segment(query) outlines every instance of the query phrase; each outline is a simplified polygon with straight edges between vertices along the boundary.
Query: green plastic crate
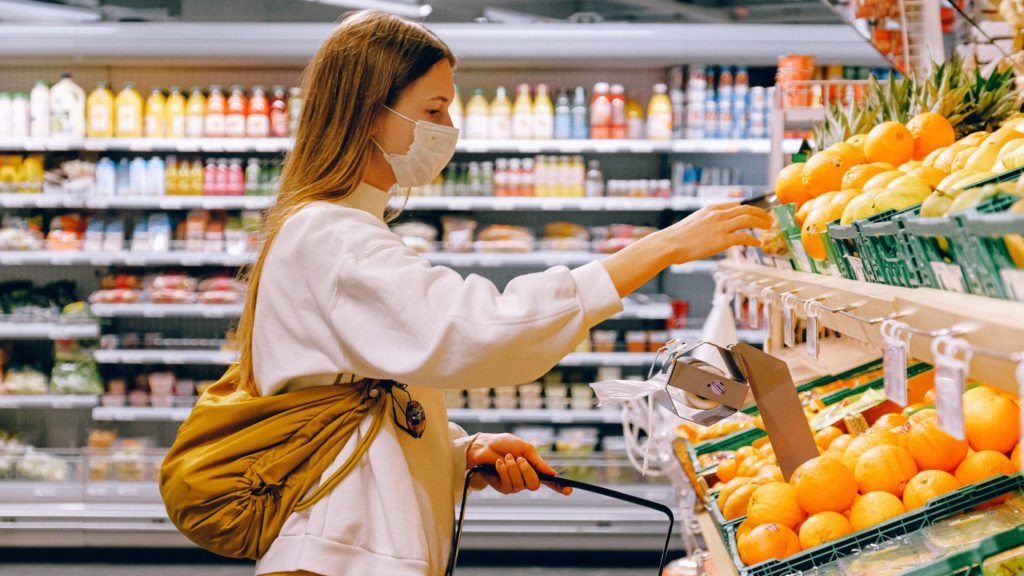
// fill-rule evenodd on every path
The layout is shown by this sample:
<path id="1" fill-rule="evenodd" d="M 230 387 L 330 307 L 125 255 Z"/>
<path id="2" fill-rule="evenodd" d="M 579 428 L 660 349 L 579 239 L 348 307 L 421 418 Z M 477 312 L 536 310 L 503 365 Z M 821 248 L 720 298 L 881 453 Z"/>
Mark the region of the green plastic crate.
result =
<path id="1" fill-rule="evenodd" d="M 930 564 L 905 572 L 900 576 L 949 576 L 954 575 L 981 576 L 981 564 L 988 558 L 1008 550 L 1024 545 L 1024 526 L 1019 526 L 1013 529 L 992 536 L 981 541 L 975 547 L 961 551 L 945 557 Z"/>
<path id="2" fill-rule="evenodd" d="M 889 285 L 911 288 L 921 287 L 925 284 L 914 261 L 914 255 L 910 249 L 904 218 L 916 216 L 920 213 L 920 204 L 901 211 L 889 211 L 873 216 L 865 221 L 856 223 L 863 244 L 871 259 L 869 268 L 874 272 L 877 281 Z"/>
<path id="3" fill-rule="evenodd" d="M 967 235 L 967 242 L 970 249 L 961 265 L 967 270 L 967 274 L 977 279 L 977 285 L 983 295 L 991 297 L 1024 301 L 1024 270 L 1018 269 L 1002 236 L 1009 234 L 1024 235 L 1024 213 L 1007 213 L 1007 209 L 1022 198 L 1010 195 L 999 195 L 978 206 L 976 210 L 960 216 L 960 222 Z"/>
<path id="4" fill-rule="evenodd" d="M 751 566 L 743 566 L 737 550 L 735 534 L 738 523 L 731 523 L 725 526 L 726 537 L 725 542 L 740 576 L 785 576 L 826 565 L 870 545 L 884 542 L 896 537 L 912 533 L 951 515 L 971 509 L 978 505 L 1005 494 L 1024 490 L 1024 479 L 1017 473 L 1009 476 L 997 476 L 978 484 L 964 487 L 934 499 L 921 508 L 901 515 L 875 526 L 854 533 L 847 536 L 798 553 L 782 560 L 771 560 Z"/>
<path id="5" fill-rule="evenodd" d="M 986 179 L 971 184 L 963 189 L 980 187 L 992 184 L 998 184 L 1008 182 L 1013 182 L 1019 180 L 1022 175 L 1024 175 L 1024 167 L 1020 167 L 1006 171 Z"/>
<path id="6" fill-rule="evenodd" d="M 786 239 L 791 262 L 795 270 L 804 272 L 815 273 L 819 272 L 814 262 L 806 253 L 801 240 L 801 230 L 795 219 L 796 204 L 790 203 L 779 206 L 775 206 L 772 210 Z"/>
<path id="7" fill-rule="evenodd" d="M 873 388 L 884 388 L 884 377 L 879 377 L 856 387 L 838 390 L 821 398 L 822 403 L 827 406 L 835 404 L 846 398 L 862 393 Z M 907 375 L 908 379 L 919 375 L 932 369 L 932 365 L 922 362 L 913 364 L 907 368 Z"/>
<path id="8" fill-rule="evenodd" d="M 905 226 L 908 233 L 909 246 L 925 286 L 957 292 L 971 292 L 971 282 L 964 273 L 961 263 L 968 249 L 967 239 L 956 217 L 927 218 L 923 217 L 905 217 Z"/>
<path id="9" fill-rule="evenodd" d="M 853 280 L 866 281 L 868 280 L 863 260 L 862 247 L 858 244 L 859 238 L 857 229 L 852 225 L 841 225 L 836 221 L 828 225 L 822 239 L 828 241 L 829 245 L 828 251 L 834 260 L 834 264 L 844 278 Z"/>

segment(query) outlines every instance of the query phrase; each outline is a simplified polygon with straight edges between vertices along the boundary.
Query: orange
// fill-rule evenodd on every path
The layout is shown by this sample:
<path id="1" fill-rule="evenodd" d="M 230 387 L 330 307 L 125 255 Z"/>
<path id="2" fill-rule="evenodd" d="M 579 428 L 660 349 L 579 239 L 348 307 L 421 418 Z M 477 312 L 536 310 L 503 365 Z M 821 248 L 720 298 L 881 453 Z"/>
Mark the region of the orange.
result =
<path id="1" fill-rule="evenodd" d="M 740 558 L 745 565 L 754 565 L 772 559 L 783 559 L 800 551 L 800 542 L 797 535 L 790 528 L 774 523 L 770 523 L 752 528 L 742 540 L 737 542 L 737 546 Z"/>
<path id="2" fill-rule="evenodd" d="M 1011 462 L 1015 469 L 1021 469 L 1021 444 L 1019 443 L 1013 450 L 1010 457 Z"/>
<path id="3" fill-rule="evenodd" d="M 969 456 L 956 468 L 955 479 L 962 485 L 967 485 L 982 481 L 993 476 L 1007 474 L 1013 474 L 1017 469 L 1004 454 L 991 450 L 983 450 Z"/>
<path id="4" fill-rule="evenodd" d="M 829 200 L 828 207 L 837 211 L 841 216 L 843 211 L 851 200 L 862 193 L 862 190 L 855 188 L 845 189 L 839 192 Z"/>
<path id="5" fill-rule="evenodd" d="M 759 451 L 765 446 L 770 444 L 770 440 L 767 436 L 763 436 L 755 440 L 751 444 L 751 446 Z"/>
<path id="6" fill-rule="evenodd" d="M 852 435 L 844 434 L 834 439 L 829 445 L 827 450 L 840 453 L 845 453 L 853 439 Z"/>
<path id="7" fill-rule="evenodd" d="M 842 190 L 851 189 L 862 189 L 871 178 L 892 169 L 879 164 L 862 164 L 853 167 L 844 175 L 841 188 Z"/>
<path id="8" fill-rule="evenodd" d="M 907 123 L 907 127 L 913 138 L 914 143 L 913 158 L 919 160 L 926 158 L 930 153 L 939 148 L 949 146 L 956 141 L 955 131 L 951 123 L 944 117 L 936 113 L 926 112 L 917 115 Z"/>
<path id="9" fill-rule="evenodd" d="M 815 433 L 814 439 L 820 450 L 827 450 L 832 442 L 839 437 L 843 435 L 842 431 L 838 427 L 830 426 Z"/>
<path id="10" fill-rule="evenodd" d="M 743 485 L 734 491 L 724 503 L 719 499 L 720 509 L 725 520 L 732 520 L 744 516 L 747 512 L 751 495 L 762 486 L 751 483 Z"/>
<path id="11" fill-rule="evenodd" d="M 909 451 L 921 470 L 937 470 L 952 472 L 963 460 L 967 452 L 968 444 L 966 440 L 959 440 L 947 434 L 939 428 L 936 417 L 930 416 L 916 421 L 911 418 L 908 441 Z"/>
<path id="12" fill-rule="evenodd" d="M 833 191 L 814 198 L 806 202 L 797 210 L 796 215 L 797 222 L 802 226 L 808 216 L 812 211 L 820 206 L 827 205 L 830 200 L 836 195 L 838 194 L 838 191 Z M 757 426 L 763 429 L 763 425 Z"/>
<path id="13" fill-rule="evenodd" d="M 801 547 L 805 550 L 819 545 L 823 543 L 837 539 L 853 532 L 853 528 L 848 519 L 838 512 L 826 511 L 811 515 L 801 526 L 798 534 Z"/>
<path id="14" fill-rule="evenodd" d="M 888 492 L 877 491 L 867 493 L 858 498 L 851 509 L 850 522 L 854 532 L 883 522 L 906 512 L 906 508 L 899 498 Z"/>
<path id="15" fill-rule="evenodd" d="M 994 450 L 1005 454 L 1010 452 L 1020 439 L 1020 410 L 1013 401 L 999 395 L 985 396 L 964 405 L 964 419 L 966 436 L 971 446 L 975 451 Z"/>
<path id="16" fill-rule="evenodd" d="M 866 158 L 862 148 L 850 144 L 845 142 L 840 142 L 829 147 L 827 150 L 836 152 L 843 156 L 850 166 L 854 166 L 864 164 L 866 163 Z"/>
<path id="17" fill-rule="evenodd" d="M 737 477 L 738 464 L 735 458 L 730 458 L 730 459 L 720 462 L 717 467 L 716 472 L 718 479 L 724 482 L 728 482 Z"/>
<path id="18" fill-rule="evenodd" d="M 938 187 L 942 180 L 946 178 L 948 174 L 937 168 L 929 166 L 922 166 L 911 171 L 909 175 L 916 175 L 920 177 L 930 185 L 933 189 Z"/>
<path id="19" fill-rule="evenodd" d="M 721 508 L 731 495 L 743 485 L 751 483 L 752 478 L 748 477 L 737 477 L 732 480 L 725 483 L 719 491 L 718 500 Z"/>
<path id="20" fill-rule="evenodd" d="M 806 185 L 803 181 L 803 174 L 805 163 L 794 163 L 782 169 L 777 176 L 775 184 L 775 193 L 778 198 L 780 203 L 784 204 L 789 203 L 796 203 L 798 206 L 811 198 L 807 191 Z"/>
<path id="21" fill-rule="evenodd" d="M 926 470 L 917 474 L 908 484 L 904 491 L 903 502 L 907 510 L 913 510 L 924 506 L 929 500 L 960 488 L 960 484 L 952 474 L 938 470 Z"/>
<path id="22" fill-rule="evenodd" d="M 886 122 L 876 126 L 869 132 L 865 141 L 865 154 L 869 162 L 886 162 L 898 166 L 912 159 L 915 147 L 913 135 L 905 126 L 897 122 Z"/>
<path id="23" fill-rule="evenodd" d="M 736 450 L 737 459 L 742 459 L 742 457 L 752 456 L 755 455 L 755 449 L 751 446 L 743 446 Z"/>
<path id="24" fill-rule="evenodd" d="M 760 468 L 762 464 L 762 460 L 757 456 L 750 456 L 739 462 L 737 473 L 738 476 L 754 476 Z"/>
<path id="25" fill-rule="evenodd" d="M 862 493 L 881 491 L 888 492 L 898 497 L 902 497 L 905 486 L 918 472 L 918 467 L 909 452 L 898 446 L 888 445 L 874 446 L 864 453 L 857 462 L 855 470 L 855 476 L 858 487 Z"/>
<path id="26" fill-rule="evenodd" d="M 908 423 L 891 429 L 889 430 L 898 437 L 898 446 L 909 452 L 909 431 L 912 426 Z"/>
<path id="27" fill-rule="evenodd" d="M 863 151 L 864 143 L 866 138 L 866 134 L 858 134 L 853 136 L 846 140 L 846 143 L 861 149 Z"/>
<path id="28" fill-rule="evenodd" d="M 765 478 L 773 481 L 784 482 L 785 480 L 779 466 L 770 464 L 761 468 L 756 475 L 756 478 Z"/>
<path id="29" fill-rule="evenodd" d="M 838 207 L 828 204 L 817 208 L 808 215 L 801 229 L 801 241 L 808 256 L 817 260 L 826 260 L 826 251 L 820 233 L 826 229 L 827 224 L 841 217 L 842 213 L 842 207 Z"/>
<path id="30" fill-rule="evenodd" d="M 738 545 L 745 537 L 754 527 L 750 522 L 745 520 L 738 525 L 736 529 L 736 540 Z"/>
<path id="31" fill-rule="evenodd" d="M 908 417 L 908 421 L 912 423 L 916 423 L 928 419 L 933 419 L 937 417 L 937 411 L 933 408 L 924 408 L 919 410 Z"/>
<path id="32" fill-rule="evenodd" d="M 990 387 L 983 385 L 979 385 L 966 391 L 963 395 L 963 404 L 965 407 L 969 404 L 981 398 L 997 395 L 997 393 Z"/>
<path id="33" fill-rule="evenodd" d="M 854 165 L 849 159 L 838 152 L 830 150 L 824 150 L 812 156 L 808 161 L 803 169 L 802 178 L 808 193 L 811 197 L 817 197 L 827 192 L 840 190 L 844 174 Z"/>
<path id="34" fill-rule="evenodd" d="M 757 488 L 750 497 L 747 508 L 747 518 L 755 526 L 771 523 L 777 523 L 793 529 L 804 519 L 805 515 L 797 500 L 797 490 L 792 486 L 784 482 L 771 482 Z"/>
<path id="35" fill-rule="evenodd" d="M 810 459 L 794 471 L 791 481 L 795 489 L 799 505 L 806 512 L 812 514 L 827 511 L 839 512 L 850 507 L 857 494 L 858 488 L 854 474 L 837 459 L 825 456 Z"/>
<path id="36" fill-rule="evenodd" d="M 890 428 L 901 426 L 907 422 L 907 418 L 899 414 L 893 413 L 889 413 L 881 416 L 872 424 L 872 428 L 889 430 Z"/>
<path id="37" fill-rule="evenodd" d="M 898 439 L 896 435 L 887 430 L 878 430 L 870 433 L 855 437 L 851 442 L 844 455 L 843 462 L 851 471 L 855 471 L 858 460 L 861 456 L 870 449 L 877 446 L 886 445 L 898 445 Z"/>

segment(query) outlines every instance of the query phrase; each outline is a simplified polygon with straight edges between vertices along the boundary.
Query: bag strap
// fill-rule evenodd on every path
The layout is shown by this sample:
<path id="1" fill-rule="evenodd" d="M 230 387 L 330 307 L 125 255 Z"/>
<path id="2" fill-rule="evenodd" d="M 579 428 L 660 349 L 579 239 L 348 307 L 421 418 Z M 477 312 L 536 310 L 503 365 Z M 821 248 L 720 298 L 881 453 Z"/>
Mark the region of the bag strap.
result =
<path id="1" fill-rule="evenodd" d="M 367 432 L 359 441 L 355 449 L 342 466 L 337 470 L 311 494 L 299 501 L 294 507 L 294 511 L 299 512 L 308 509 L 334 488 L 351 472 L 366 453 L 379 432 L 385 417 L 388 400 L 391 394 L 390 386 L 382 385 L 382 381 L 372 381 L 367 387 L 366 393 L 368 398 L 377 402 L 370 426 Z"/>

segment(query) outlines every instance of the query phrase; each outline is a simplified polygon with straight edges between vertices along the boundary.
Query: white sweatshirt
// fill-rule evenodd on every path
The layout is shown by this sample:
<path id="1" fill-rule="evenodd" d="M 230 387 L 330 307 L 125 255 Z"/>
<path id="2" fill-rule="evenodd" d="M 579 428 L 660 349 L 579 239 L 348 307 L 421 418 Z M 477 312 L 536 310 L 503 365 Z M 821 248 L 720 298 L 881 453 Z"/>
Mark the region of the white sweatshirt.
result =
<path id="1" fill-rule="evenodd" d="M 472 438 L 448 420 L 442 389 L 516 385 L 538 379 L 585 338 L 590 328 L 622 310 L 620 298 L 605 268 L 598 261 L 573 270 L 560 267 L 514 279 L 503 292 L 476 274 L 464 279 L 453 270 L 432 266 L 403 243 L 382 220 L 389 194 L 365 183 L 342 202 L 311 204 L 287 221 L 273 243 L 263 269 L 256 310 L 253 348 L 255 379 L 265 395 L 299 387 L 332 383 L 340 372 L 346 382 L 362 378 L 390 379 L 407 384 L 412 397 L 423 404 L 427 416 L 426 435 L 416 440 L 395 426 L 390 414 L 360 465 L 312 509 L 291 515 L 281 533 L 257 565 L 256 574 L 304 570 L 325 576 L 384 574 L 388 576 L 438 576 L 445 572 L 456 500 L 460 496 L 466 468 L 466 450 Z M 345 461 L 359 439 L 353 437 L 323 478 Z"/>

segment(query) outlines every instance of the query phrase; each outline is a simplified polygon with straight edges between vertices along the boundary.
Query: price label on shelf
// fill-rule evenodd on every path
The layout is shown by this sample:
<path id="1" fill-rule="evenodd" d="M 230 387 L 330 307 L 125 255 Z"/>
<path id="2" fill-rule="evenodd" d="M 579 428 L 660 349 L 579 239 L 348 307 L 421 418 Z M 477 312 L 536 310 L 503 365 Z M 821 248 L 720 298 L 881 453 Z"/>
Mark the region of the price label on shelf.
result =
<path id="1" fill-rule="evenodd" d="M 164 354 L 161 359 L 163 364 L 173 365 L 183 364 L 185 359 L 181 356 L 169 354 Z"/>
<path id="2" fill-rule="evenodd" d="M 496 197 L 491 203 L 493 209 L 497 211 L 511 211 L 516 209 L 517 205 L 515 201 L 509 198 Z"/>
<path id="3" fill-rule="evenodd" d="M 57 489 L 53 487 L 37 486 L 33 486 L 33 496 L 40 498 L 54 498 L 58 496 Z"/>
<path id="4" fill-rule="evenodd" d="M 479 257 L 479 265 L 483 267 L 494 268 L 502 267 L 505 263 L 505 259 L 500 256 L 492 254 L 486 254 Z"/>
<path id="5" fill-rule="evenodd" d="M 112 256 L 108 254 L 94 253 L 96 254 L 90 254 L 88 260 L 90 265 L 95 266 L 108 266 L 112 265 L 114 260 Z"/>
<path id="6" fill-rule="evenodd" d="M 74 407 L 73 399 L 67 396 L 57 396 L 53 398 L 51 406 L 55 409 L 70 409 Z"/>
<path id="7" fill-rule="evenodd" d="M 1001 270 L 1001 276 L 1009 296 L 1018 301 L 1024 302 L 1024 270 L 1012 269 L 1008 268 Z"/>
<path id="8" fill-rule="evenodd" d="M 889 318 L 881 325 L 881 331 L 883 338 L 883 379 L 886 396 L 891 400 L 901 406 L 906 406 L 908 402 L 907 373 L 907 364 L 909 356 L 909 339 L 911 335 L 906 324 Z"/>
<path id="9" fill-rule="evenodd" d="M 584 146 L 579 141 L 562 141 L 559 145 L 560 151 L 564 154 L 578 154 L 584 152 Z"/>
<path id="10" fill-rule="evenodd" d="M 965 440 L 964 424 L 963 397 L 971 354 L 966 341 L 948 336 L 942 336 L 932 340 L 932 350 L 935 367 L 936 404 L 939 427 L 948 434 L 960 440 Z"/>
<path id="11" fill-rule="evenodd" d="M 932 261 L 930 265 L 940 285 L 944 290 L 962 293 L 966 292 L 961 268 L 957 265 L 948 264 L 944 262 L 936 262 Z"/>
<path id="12" fill-rule="evenodd" d="M 783 297 L 782 306 L 783 304 L 783 343 L 785 347 L 790 348 L 794 347 L 795 343 L 794 327 L 793 310 L 795 297 L 791 294 L 786 293 Z"/>
<path id="13" fill-rule="evenodd" d="M 645 154 L 654 153 L 654 146 L 652 143 L 644 142 L 634 142 L 629 145 L 629 151 L 633 153 Z"/>
<path id="14" fill-rule="evenodd" d="M 50 257 L 50 264 L 56 266 L 67 266 L 72 265 L 74 261 L 73 257 L 69 254 L 59 253 L 61 252 L 54 252 Z"/>
<path id="15" fill-rule="evenodd" d="M 481 410 L 476 412 L 477 416 L 478 415 L 477 419 L 479 423 L 496 424 L 502 422 L 502 418 L 497 412 L 490 410 Z"/>
<path id="16" fill-rule="evenodd" d="M 821 305 L 817 302 L 812 300 L 805 304 L 806 320 L 806 352 L 808 356 L 816 360 L 819 358 L 820 352 L 818 333 L 818 309 Z"/>
<path id="17" fill-rule="evenodd" d="M 858 257 L 846 255 L 847 258 L 855 277 L 859 281 L 866 281 L 866 277 L 862 260 Z"/>
<path id="18" fill-rule="evenodd" d="M 24 257 L 20 254 L 13 253 L 9 252 L 0 252 L 0 264 L 9 265 L 21 265 L 24 261 Z"/>

